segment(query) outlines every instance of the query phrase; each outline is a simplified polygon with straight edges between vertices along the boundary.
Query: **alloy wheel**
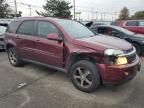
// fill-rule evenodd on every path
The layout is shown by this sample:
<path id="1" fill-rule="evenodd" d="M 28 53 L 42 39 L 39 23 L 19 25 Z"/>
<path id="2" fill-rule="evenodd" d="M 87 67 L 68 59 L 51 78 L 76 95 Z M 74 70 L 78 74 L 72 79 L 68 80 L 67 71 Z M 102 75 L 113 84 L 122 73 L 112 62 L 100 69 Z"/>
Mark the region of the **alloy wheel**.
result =
<path id="1" fill-rule="evenodd" d="M 16 54 L 15 51 L 11 50 L 9 52 L 9 57 L 10 61 L 12 64 L 16 64 L 17 62 Z"/>
<path id="2" fill-rule="evenodd" d="M 74 75 L 74 79 L 76 83 L 80 86 L 84 88 L 88 88 L 89 87 L 92 85 L 92 79 L 91 72 L 87 69 L 80 67 L 78 67 L 75 72 Z"/>

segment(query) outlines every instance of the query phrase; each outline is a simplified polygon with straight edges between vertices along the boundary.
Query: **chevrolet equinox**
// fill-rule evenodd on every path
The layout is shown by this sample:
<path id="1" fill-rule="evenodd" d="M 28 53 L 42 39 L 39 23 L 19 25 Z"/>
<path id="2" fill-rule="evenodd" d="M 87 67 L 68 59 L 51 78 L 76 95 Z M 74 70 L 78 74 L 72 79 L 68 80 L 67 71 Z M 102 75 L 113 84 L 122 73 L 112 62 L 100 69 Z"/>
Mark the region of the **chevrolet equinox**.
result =
<path id="1" fill-rule="evenodd" d="M 11 22 L 5 35 L 5 41 L 6 45 L 5 45 L 11 65 L 15 66 L 21 66 L 25 62 L 29 62 L 45 66 L 61 71 L 68 73 L 75 87 L 82 91 L 87 92 L 91 92 L 96 90 L 101 84 L 105 84 L 116 85 L 126 82 L 132 79 L 140 69 L 140 61 L 138 56 L 137 56 L 135 48 L 129 43 L 124 40 L 118 38 L 110 37 L 98 34 L 93 32 L 83 25 L 77 22 L 70 20 L 52 18 L 40 17 L 31 17 L 29 18 L 18 18 Z"/>

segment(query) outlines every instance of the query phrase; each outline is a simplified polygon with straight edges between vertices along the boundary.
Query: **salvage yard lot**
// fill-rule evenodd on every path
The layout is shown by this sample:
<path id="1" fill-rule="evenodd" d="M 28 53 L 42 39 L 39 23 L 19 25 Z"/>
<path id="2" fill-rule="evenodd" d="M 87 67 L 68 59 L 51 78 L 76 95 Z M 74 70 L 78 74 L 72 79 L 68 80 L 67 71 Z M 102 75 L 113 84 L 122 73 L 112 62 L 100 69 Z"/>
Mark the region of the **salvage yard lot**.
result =
<path id="1" fill-rule="evenodd" d="M 85 93 L 78 90 L 74 87 L 69 79 L 65 73 L 59 72 L 43 67 L 31 64 L 28 64 L 23 67 L 19 68 L 15 68 L 10 65 L 8 61 L 7 56 L 5 52 L 0 52 L 0 108 L 92 108 L 100 108 L 98 107 L 105 108 L 143 108 L 144 104 L 144 72 L 143 74 L 144 68 L 144 58 L 141 58 L 142 64 L 142 68 L 141 70 L 133 80 L 128 83 L 125 84 L 118 87 L 107 87 L 103 86 L 93 93 Z M 22 84 L 26 84 L 24 83 L 28 84 L 22 88 L 19 89 L 21 83 Z"/>

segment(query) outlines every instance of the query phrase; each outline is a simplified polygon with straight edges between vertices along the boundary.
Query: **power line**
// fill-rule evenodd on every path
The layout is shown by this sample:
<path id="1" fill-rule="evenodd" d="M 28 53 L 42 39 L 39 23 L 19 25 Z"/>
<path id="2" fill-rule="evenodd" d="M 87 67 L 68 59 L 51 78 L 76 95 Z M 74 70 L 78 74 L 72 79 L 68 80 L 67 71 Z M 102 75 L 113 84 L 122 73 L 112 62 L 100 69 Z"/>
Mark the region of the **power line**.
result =
<path id="1" fill-rule="evenodd" d="M 97 19 L 95 20 L 99 19 L 100 15 L 101 16 L 101 20 L 107 19 L 105 18 L 109 15 L 112 16 L 116 16 L 113 18 L 116 18 L 117 17 L 115 12 L 111 13 L 113 12 L 109 13 L 111 12 L 101 12 L 97 10 L 95 9 L 97 8 L 90 8 L 86 7 L 78 6 L 75 5 L 75 0 L 73 0 L 74 4 L 74 20 L 76 16 L 75 15 L 76 11 L 81 12 L 92 14 L 93 15 L 90 15 L 92 19 Z M 31 8 L 33 7 L 34 8 L 44 9 L 43 8 L 42 6 L 32 5 L 34 4 L 29 4 L 21 2 L 15 2 L 15 3 L 15 4 L 14 3 L 14 2 L 8 2 L 11 4 L 11 3 L 14 4 L 15 5 L 15 8 L 16 14 L 17 12 L 17 5 L 20 5 L 27 6 L 27 8 L 25 7 L 27 9 L 29 9 L 29 15 L 31 16 L 33 12 L 31 11 L 35 11 Z M 13 0 L 15 1 L 17 0 Z"/>

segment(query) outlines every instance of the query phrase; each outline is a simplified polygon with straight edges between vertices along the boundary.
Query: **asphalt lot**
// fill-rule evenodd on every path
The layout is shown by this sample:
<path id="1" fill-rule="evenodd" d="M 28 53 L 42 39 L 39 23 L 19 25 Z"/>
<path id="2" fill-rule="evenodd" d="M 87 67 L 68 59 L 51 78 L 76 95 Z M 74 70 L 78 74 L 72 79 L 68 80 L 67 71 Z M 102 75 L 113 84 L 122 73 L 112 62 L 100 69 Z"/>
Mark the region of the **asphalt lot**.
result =
<path id="1" fill-rule="evenodd" d="M 142 69 L 132 81 L 126 84 L 116 87 L 105 87 L 103 86 L 95 92 L 93 93 L 84 93 L 78 90 L 74 87 L 69 79 L 65 73 L 59 72 L 43 67 L 31 64 L 28 64 L 23 67 L 19 68 L 15 68 L 10 65 L 8 61 L 7 56 L 5 52 L 0 52 L 0 108 L 143 108 L 144 106 L 144 72 L 143 74 L 144 68 L 144 60 L 142 57 Z M 21 87 L 26 84 L 23 88 Z"/>

